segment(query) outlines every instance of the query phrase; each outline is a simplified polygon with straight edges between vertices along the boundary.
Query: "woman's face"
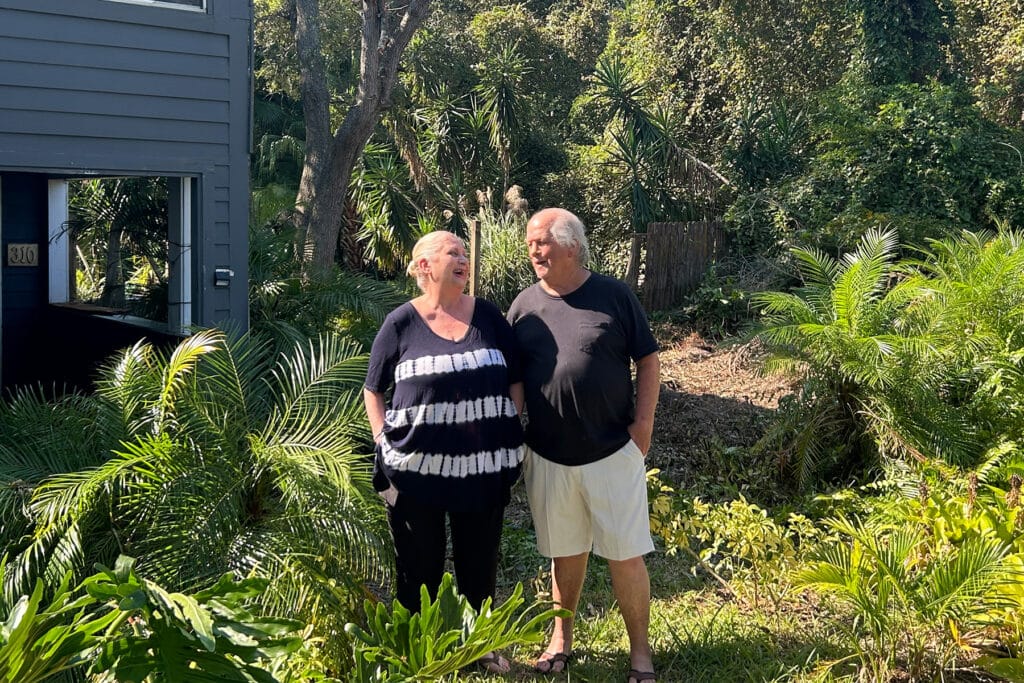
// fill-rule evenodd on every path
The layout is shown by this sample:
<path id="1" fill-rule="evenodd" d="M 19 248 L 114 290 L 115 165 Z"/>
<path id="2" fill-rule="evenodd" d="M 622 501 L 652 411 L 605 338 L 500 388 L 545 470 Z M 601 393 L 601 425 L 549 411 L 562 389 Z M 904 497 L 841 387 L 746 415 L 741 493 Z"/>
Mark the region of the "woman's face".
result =
<path id="1" fill-rule="evenodd" d="M 462 243 L 456 239 L 446 238 L 440 245 L 436 252 L 427 259 L 422 260 L 426 263 L 427 280 L 428 284 L 443 287 L 457 287 L 461 292 L 468 282 L 470 273 L 468 256 Z"/>

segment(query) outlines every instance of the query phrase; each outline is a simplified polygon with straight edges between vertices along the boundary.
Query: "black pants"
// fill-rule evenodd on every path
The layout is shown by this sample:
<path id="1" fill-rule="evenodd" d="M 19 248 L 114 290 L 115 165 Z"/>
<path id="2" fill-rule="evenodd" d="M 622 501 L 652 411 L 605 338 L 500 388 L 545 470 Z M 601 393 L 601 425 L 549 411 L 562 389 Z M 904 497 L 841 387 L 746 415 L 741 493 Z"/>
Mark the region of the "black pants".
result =
<path id="1" fill-rule="evenodd" d="M 503 523 L 504 501 L 495 505 L 464 512 L 451 512 L 439 507 L 424 504 L 406 495 L 398 494 L 395 506 L 388 506 L 388 516 L 396 553 L 396 597 L 403 606 L 413 612 L 418 612 L 420 607 L 420 587 L 425 584 L 434 599 L 443 575 L 447 543 L 446 518 L 450 522 L 456 582 L 459 590 L 475 609 L 479 609 L 485 598 L 494 596 L 500 542 Z"/>

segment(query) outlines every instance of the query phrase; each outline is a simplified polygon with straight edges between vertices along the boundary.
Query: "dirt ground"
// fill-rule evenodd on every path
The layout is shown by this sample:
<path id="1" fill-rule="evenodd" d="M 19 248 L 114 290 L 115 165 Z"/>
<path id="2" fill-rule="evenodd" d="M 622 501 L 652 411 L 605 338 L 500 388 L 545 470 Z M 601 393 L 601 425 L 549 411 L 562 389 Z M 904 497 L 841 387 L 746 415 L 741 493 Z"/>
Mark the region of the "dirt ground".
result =
<path id="1" fill-rule="evenodd" d="M 678 482 L 684 478 L 688 465 L 701 463 L 712 444 L 723 447 L 752 445 L 762 434 L 768 418 L 777 407 L 780 398 L 793 391 L 793 381 L 787 378 L 762 374 L 759 366 L 765 354 L 758 343 L 716 344 L 706 341 L 695 333 L 684 333 L 664 325 L 654 330 L 662 346 L 660 355 L 662 383 L 648 467 L 658 467 Z"/>

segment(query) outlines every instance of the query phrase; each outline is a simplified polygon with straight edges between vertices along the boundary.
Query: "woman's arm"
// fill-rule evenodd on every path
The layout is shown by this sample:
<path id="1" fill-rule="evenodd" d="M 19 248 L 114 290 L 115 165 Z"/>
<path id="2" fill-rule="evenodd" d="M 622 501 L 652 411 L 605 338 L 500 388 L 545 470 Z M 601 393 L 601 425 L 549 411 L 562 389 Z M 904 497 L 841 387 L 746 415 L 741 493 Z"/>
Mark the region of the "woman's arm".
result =
<path id="1" fill-rule="evenodd" d="M 384 428 L 385 416 L 385 403 L 383 394 L 364 388 L 363 393 L 365 408 L 373 437 L 374 443 L 379 443 Z"/>

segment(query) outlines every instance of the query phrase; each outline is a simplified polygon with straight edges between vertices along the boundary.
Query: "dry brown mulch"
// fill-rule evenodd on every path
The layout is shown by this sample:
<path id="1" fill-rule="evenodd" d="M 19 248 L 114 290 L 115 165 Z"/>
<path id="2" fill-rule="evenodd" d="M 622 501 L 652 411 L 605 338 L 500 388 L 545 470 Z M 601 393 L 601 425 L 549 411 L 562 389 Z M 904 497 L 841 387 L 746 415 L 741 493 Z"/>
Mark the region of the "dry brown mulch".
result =
<path id="1" fill-rule="evenodd" d="M 753 445 L 763 433 L 771 414 L 777 409 L 780 398 L 792 392 L 795 384 L 791 378 L 764 375 L 760 371 L 760 363 L 765 354 L 758 342 L 715 345 L 693 332 L 679 332 L 666 326 L 655 330 L 662 347 L 660 355 L 662 384 L 651 451 L 648 457 L 650 466 L 660 468 L 677 481 L 686 479 L 687 464 L 702 462 L 711 443 L 723 447 Z"/>

